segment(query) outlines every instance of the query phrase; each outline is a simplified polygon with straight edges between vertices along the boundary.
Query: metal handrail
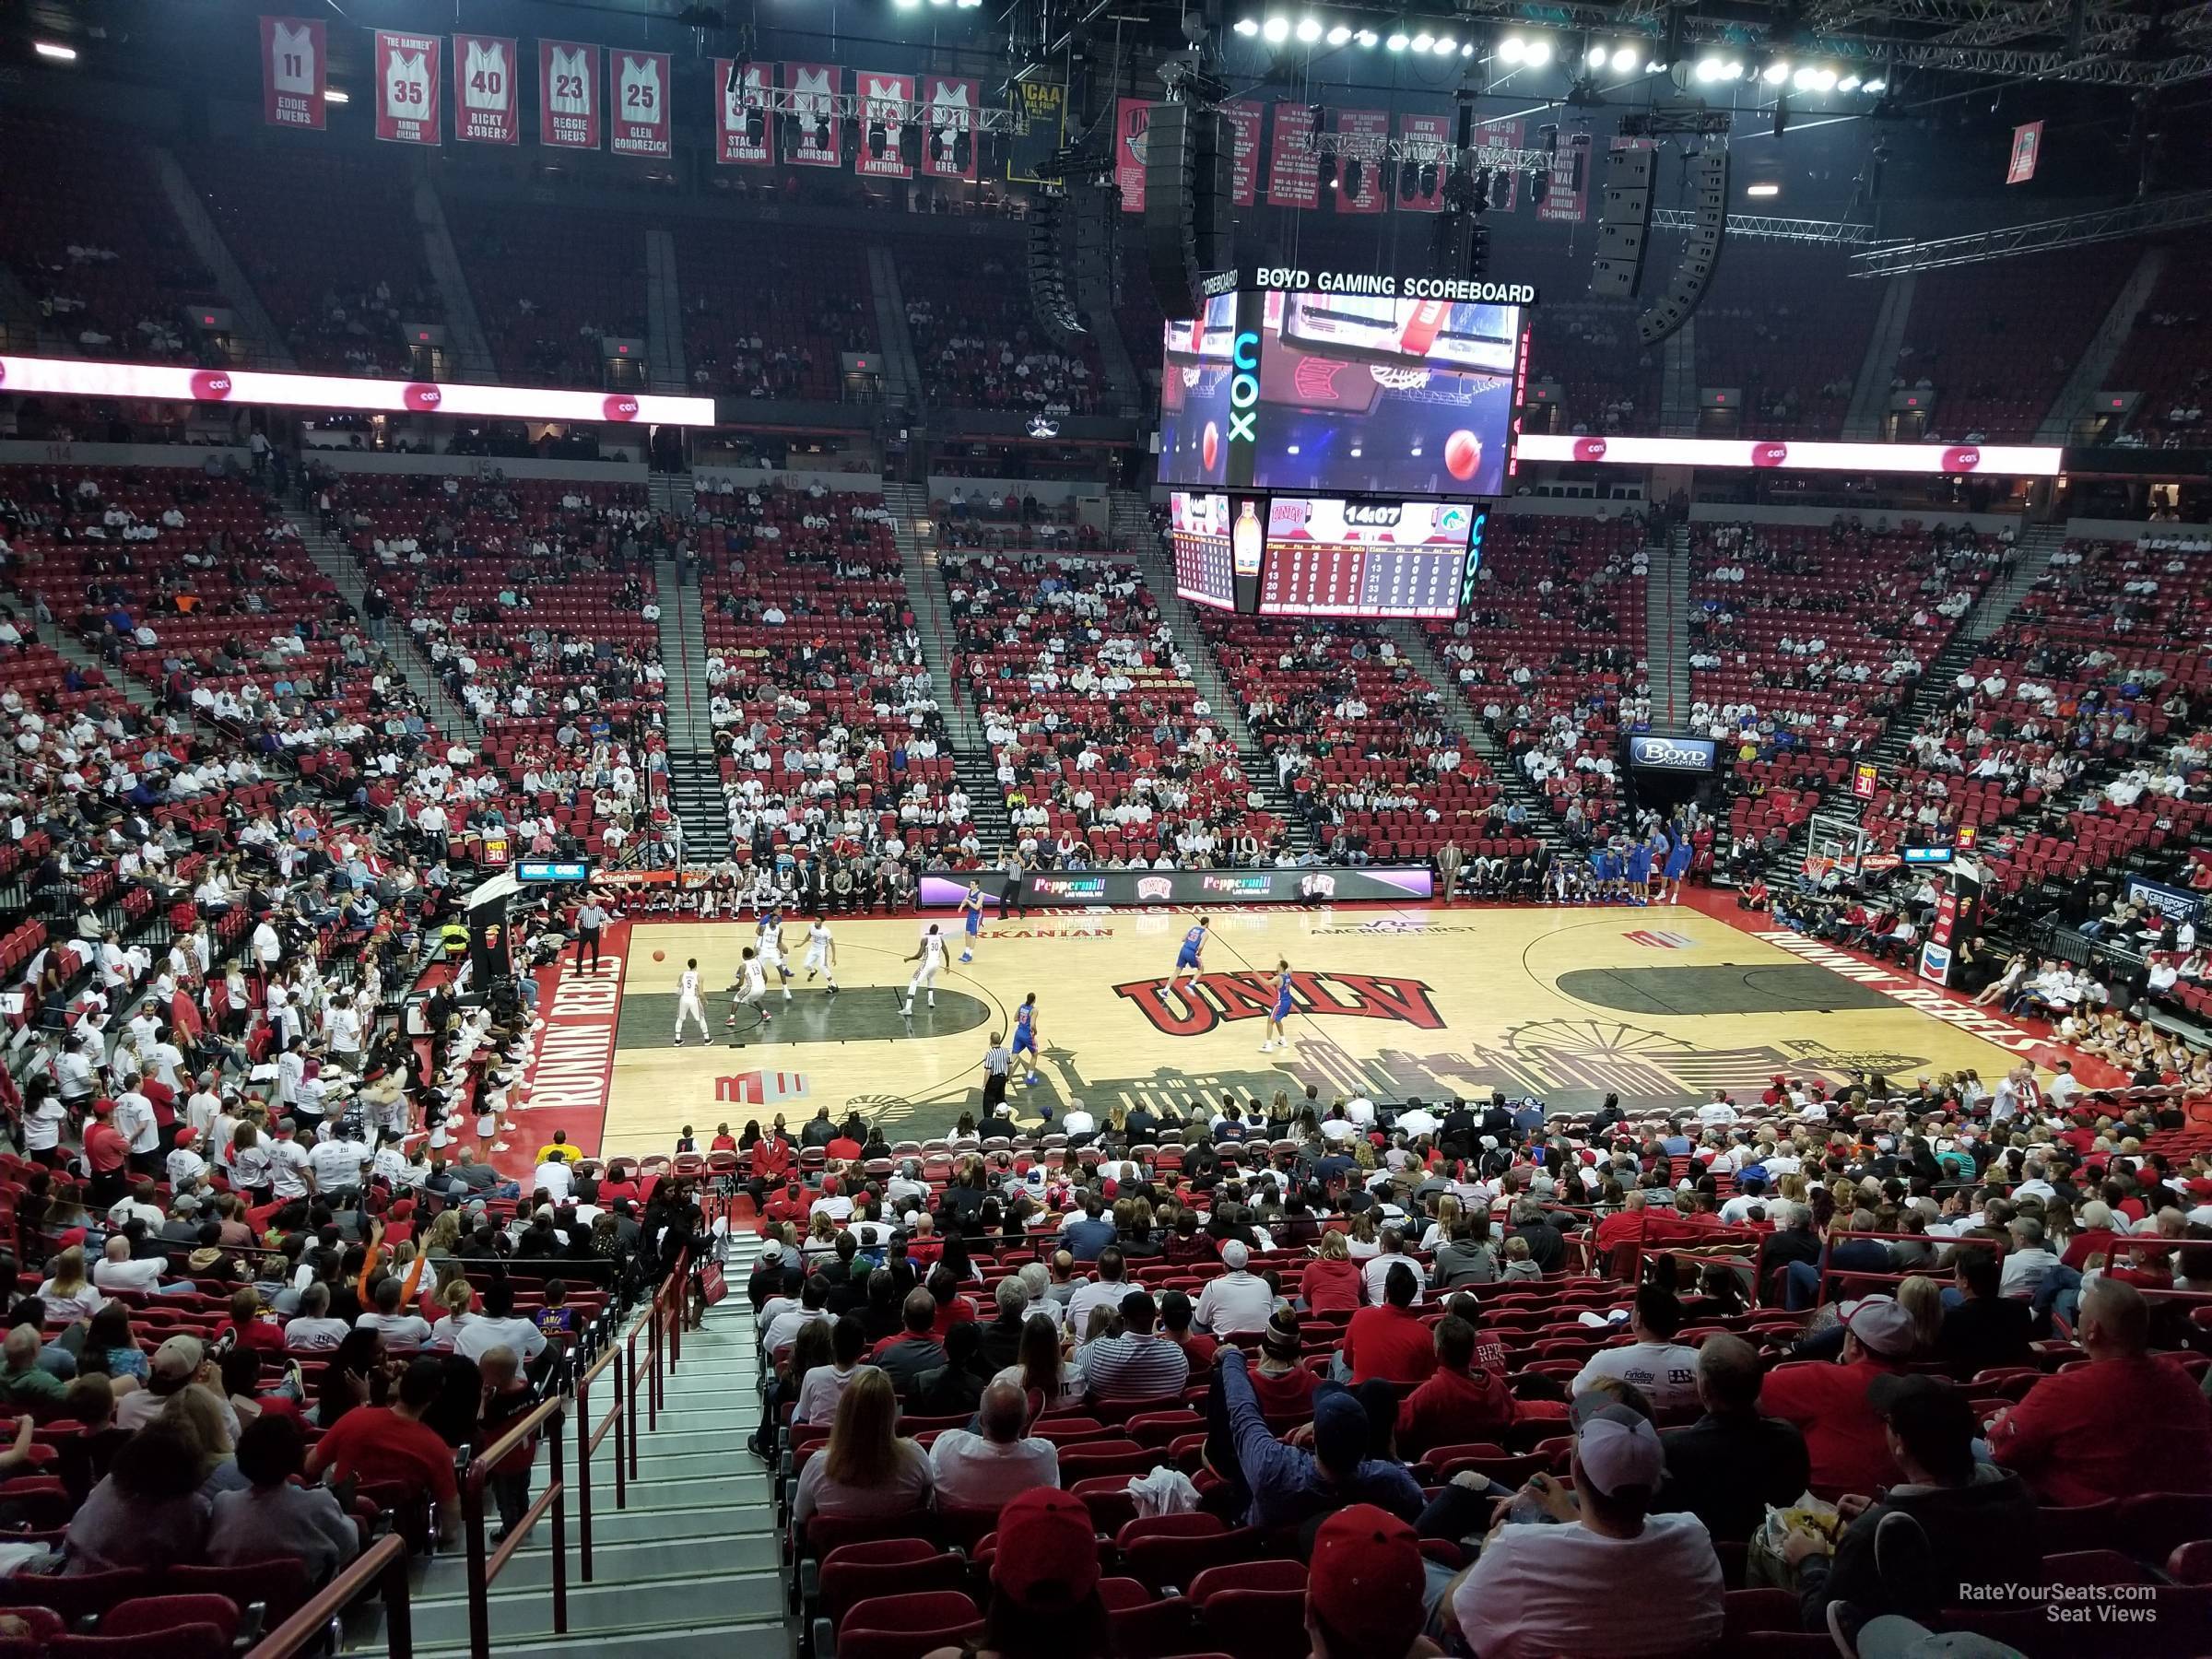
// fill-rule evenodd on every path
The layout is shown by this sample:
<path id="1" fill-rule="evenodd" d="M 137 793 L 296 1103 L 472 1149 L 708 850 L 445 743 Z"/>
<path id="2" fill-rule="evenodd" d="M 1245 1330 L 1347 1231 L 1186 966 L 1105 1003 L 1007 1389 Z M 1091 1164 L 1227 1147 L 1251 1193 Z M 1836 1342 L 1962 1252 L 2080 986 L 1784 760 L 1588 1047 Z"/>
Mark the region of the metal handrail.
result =
<path id="1" fill-rule="evenodd" d="M 322 1639 L 331 1620 L 352 1604 L 373 1583 L 381 1588 L 385 1610 L 385 1631 L 390 1659 L 411 1659 L 412 1643 L 407 1543 L 398 1534 L 389 1534 L 375 1542 L 281 1625 L 266 1634 L 247 1653 L 246 1659 L 289 1659 Z"/>
<path id="2" fill-rule="evenodd" d="M 461 1488 L 464 1537 L 467 1562 L 467 1596 L 471 1659 L 490 1659 L 489 1595 L 490 1585 L 549 1510 L 552 1517 L 551 1550 L 554 1634 L 567 1634 L 566 1488 L 562 1427 L 569 1408 L 566 1396 L 557 1396 L 542 1403 L 492 1444 L 472 1457 Z M 551 1480 L 488 1559 L 484 1531 L 483 1488 L 496 1466 L 543 1430 L 550 1451 Z"/>

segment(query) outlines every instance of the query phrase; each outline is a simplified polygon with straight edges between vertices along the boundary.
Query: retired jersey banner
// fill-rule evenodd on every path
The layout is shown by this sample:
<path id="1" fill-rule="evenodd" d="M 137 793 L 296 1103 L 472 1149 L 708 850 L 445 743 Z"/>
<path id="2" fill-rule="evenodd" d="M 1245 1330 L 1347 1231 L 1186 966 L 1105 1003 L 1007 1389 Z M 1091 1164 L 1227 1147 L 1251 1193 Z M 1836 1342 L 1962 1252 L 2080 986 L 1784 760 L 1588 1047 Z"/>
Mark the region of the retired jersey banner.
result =
<path id="1" fill-rule="evenodd" d="M 547 147 L 596 150 L 602 147 L 598 74 L 599 48 L 594 44 L 551 41 L 540 41 L 540 143 Z"/>
<path id="2" fill-rule="evenodd" d="M 440 108 L 441 38 L 381 30 L 374 33 L 375 136 L 378 140 L 439 146 L 442 139 Z"/>
<path id="3" fill-rule="evenodd" d="M 1591 171 L 1591 140 L 1588 133 L 1577 133 L 1553 151 L 1547 198 L 1538 207 L 1537 218 L 1542 220 L 1581 222 L 1586 218 Z"/>
<path id="4" fill-rule="evenodd" d="M 326 128 L 327 55 L 325 25 L 322 22 L 284 18 L 263 17 L 259 19 L 264 77 L 265 122 L 269 124 L 321 131 Z"/>
<path id="5" fill-rule="evenodd" d="M 519 102 L 517 93 L 518 47 L 514 39 L 455 33 L 453 39 L 454 135 L 458 141 L 516 145 L 519 141 Z"/>
<path id="6" fill-rule="evenodd" d="M 915 81 L 912 75 L 854 70 L 854 90 L 859 105 L 861 140 L 854 164 L 856 173 L 865 177 L 910 179 L 914 171 L 904 156 L 902 142 L 907 125 L 913 115 Z M 881 154 L 877 154 L 873 132 L 879 125 L 883 130 Z"/>
<path id="7" fill-rule="evenodd" d="M 1382 212 L 1386 203 L 1391 181 L 1387 176 L 1392 171 L 1385 158 L 1390 118 L 1386 111 L 1348 110 L 1335 112 L 1336 132 L 1348 145 L 1337 158 L 1336 211 L 1340 213 L 1372 214 Z M 1350 163 L 1358 162 L 1356 186 Z"/>
<path id="8" fill-rule="evenodd" d="M 1389 181 L 1400 210 L 1432 213 L 1441 211 L 1444 185 L 1450 173 L 1453 116 L 1442 114 L 1402 114 L 1397 118 L 1398 135 L 1404 158 L 1398 168 L 1398 178 Z"/>
<path id="9" fill-rule="evenodd" d="M 1257 102 L 1241 101 L 1223 105 L 1219 113 L 1232 143 L 1232 201 L 1241 207 L 1255 205 L 1261 134 L 1265 108 Z"/>
<path id="10" fill-rule="evenodd" d="M 784 159 L 789 164 L 835 168 L 841 165 L 841 124 L 832 111 L 841 86 L 841 68 L 835 65 L 786 63 L 783 66 L 784 88 L 791 95 L 791 126 L 786 141 Z"/>
<path id="11" fill-rule="evenodd" d="M 1113 178 L 1120 191 L 1121 205 L 1124 212 L 1143 213 L 1146 203 L 1146 142 L 1152 105 L 1146 100 L 1122 97 L 1117 103 L 1114 143 L 1112 148 Z"/>
<path id="12" fill-rule="evenodd" d="M 1319 206 L 1319 157 L 1308 145 L 1313 131 L 1313 113 L 1308 105 L 1279 101 L 1275 107 L 1266 200 L 1268 206 L 1309 209 Z"/>
<path id="13" fill-rule="evenodd" d="M 976 79 L 931 76 L 924 78 L 924 94 L 925 130 L 922 170 L 924 176 L 976 181 L 979 175 L 976 117 L 981 91 Z"/>
<path id="14" fill-rule="evenodd" d="M 721 164 L 770 165 L 773 159 L 771 136 L 774 117 L 768 112 L 769 95 L 773 91 L 772 66 L 746 62 L 740 73 L 737 60 L 715 59 L 713 68 L 718 93 L 717 159 Z M 747 122 L 753 111 L 759 111 L 759 137 L 753 138 Z"/>
<path id="15" fill-rule="evenodd" d="M 609 149 L 616 154 L 665 159 L 672 155 L 669 90 L 671 76 L 669 53 L 613 51 L 609 53 L 609 74 L 612 89 Z"/>
<path id="16" fill-rule="evenodd" d="M 1474 129 L 1474 140 L 1477 147 L 1519 149 L 1524 142 L 1524 122 L 1518 118 L 1477 123 Z M 1516 211 L 1520 206 L 1522 180 L 1518 171 L 1510 169 L 1492 171 L 1490 212 Z M 1501 178 L 1505 181 L 1502 200 L 1500 195 L 1497 181 Z"/>

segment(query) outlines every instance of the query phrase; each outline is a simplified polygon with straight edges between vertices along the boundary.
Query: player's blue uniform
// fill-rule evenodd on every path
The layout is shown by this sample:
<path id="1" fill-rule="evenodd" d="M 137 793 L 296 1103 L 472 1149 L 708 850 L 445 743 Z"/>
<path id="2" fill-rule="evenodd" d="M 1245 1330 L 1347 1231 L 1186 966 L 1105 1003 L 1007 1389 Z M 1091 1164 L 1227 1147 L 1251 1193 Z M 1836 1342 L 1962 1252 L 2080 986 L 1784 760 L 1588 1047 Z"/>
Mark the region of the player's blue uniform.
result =
<path id="1" fill-rule="evenodd" d="M 1601 847 L 1593 851 L 1591 861 L 1593 877 L 1598 884 L 1607 884 L 1618 878 L 1618 859 L 1608 847 Z"/>
<path id="2" fill-rule="evenodd" d="M 1038 1053 L 1033 1029 L 1034 1005 L 1025 1003 L 1017 1010 L 1009 1054 L 1018 1056 L 1026 1051 L 1030 1058 L 1025 1080 L 1033 1084 L 1038 1080 L 1036 1066 Z"/>
<path id="3" fill-rule="evenodd" d="M 1653 852 L 1651 842 L 1636 842 L 1630 854 L 1628 878 L 1631 885 L 1641 888 L 1648 885 Z"/>
<path id="4" fill-rule="evenodd" d="M 1200 968 L 1200 957 L 1208 931 L 1204 925 L 1195 925 L 1187 930 L 1180 948 L 1175 966 L 1178 971 Z"/>
<path id="5" fill-rule="evenodd" d="M 1688 873 L 1693 855 L 1693 851 L 1688 837 L 1677 830 L 1674 832 L 1672 843 L 1664 866 L 1665 877 L 1668 881 L 1678 882 Z"/>
<path id="6" fill-rule="evenodd" d="M 964 931 L 971 939 L 979 935 L 982 918 L 983 900 L 981 895 L 971 894 L 963 897 L 962 904 Z"/>
<path id="7" fill-rule="evenodd" d="M 1277 974 L 1272 1017 L 1278 1024 L 1289 1016 L 1292 1006 L 1289 975 L 1287 971 Z"/>

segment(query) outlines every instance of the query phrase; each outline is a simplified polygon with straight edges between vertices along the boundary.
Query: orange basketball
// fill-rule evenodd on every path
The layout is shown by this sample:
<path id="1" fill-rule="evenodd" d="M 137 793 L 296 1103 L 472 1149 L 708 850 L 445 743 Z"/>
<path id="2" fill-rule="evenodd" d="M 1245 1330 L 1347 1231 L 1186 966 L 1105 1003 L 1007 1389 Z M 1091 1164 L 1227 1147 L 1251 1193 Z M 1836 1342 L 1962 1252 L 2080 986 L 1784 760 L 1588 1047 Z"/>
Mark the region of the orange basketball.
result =
<path id="1" fill-rule="evenodd" d="M 655 949 L 653 953 L 653 959 L 656 962 L 664 961 L 665 954 L 664 950 Z"/>
<path id="2" fill-rule="evenodd" d="M 1447 440 L 1444 449 L 1444 459 L 1447 469 L 1453 477 L 1465 481 L 1473 477 L 1480 462 L 1481 447 L 1479 440 L 1469 430 L 1463 429 L 1453 432 Z"/>

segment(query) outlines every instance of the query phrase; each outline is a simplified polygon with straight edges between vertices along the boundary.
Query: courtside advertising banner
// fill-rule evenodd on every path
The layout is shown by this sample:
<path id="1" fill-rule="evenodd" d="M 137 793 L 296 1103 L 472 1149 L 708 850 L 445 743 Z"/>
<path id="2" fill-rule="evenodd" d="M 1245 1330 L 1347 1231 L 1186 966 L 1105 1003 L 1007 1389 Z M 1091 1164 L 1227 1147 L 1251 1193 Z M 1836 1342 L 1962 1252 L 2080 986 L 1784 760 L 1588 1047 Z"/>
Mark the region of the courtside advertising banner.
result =
<path id="1" fill-rule="evenodd" d="M 1124 212 L 1143 213 L 1147 203 L 1146 145 L 1151 105 L 1142 99 L 1124 98 L 1118 100 L 1112 156 L 1113 175 Z"/>
<path id="2" fill-rule="evenodd" d="M 1337 157 L 1336 212 L 1350 214 L 1375 214 L 1382 211 L 1386 203 L 1392 170 L 1385 159 L 1390 121 L 1386 111 L 1347 110 L 1335 113 L 1336 131 L 1346 147 Z M 1358 159 L 1356 189 L 1350 182 L 1347 163 Z"/>
<path id="3" fill-rule="evenodd" d="M 540 41 L 540 144 L 549 147 L 595 150 L 601 147 L 601 108 L 599 99 L 599 48 L 593 44 L 554 41 Z"/>
<path id="4" fill-rule="evenodd" d="M 518 46 L 514 39 L 455 33 L 453 40 L 454 135 L 459 142 L 518 145 L 520 130 L 517 88 Z"/>
<path id="5" fill-rule="evenodd" d="M 1025 903 L 1035 906 L 1176 906 L 1221 907 L 1248 903 L 1313 903 L 1421 900 L 1433 896 L 1434 877 L 1429 866 L 1371 866 L 1356 868 L 1197 869 L 1031 873 L 1021 877 Z M 924 875 L 916 895 L 923 908 L 957 907 L 965 896 L 967 877 Z M 991 898 L 997 899 L 1008 878 L 995 872 L 979 872 L 974 877 Z"/>
<path id="6" fill-rule="evenodd" d="M 1518 460 L 1599 465 L 1911 474 L 1963 475 L 1977 473 L 1998 477 L 2056 477 L 2063 469 L 2065 451 L 2055 446 L 1932 444 L 1625 437 L 1557 434 L 1524 434 L 1515 445 Z"/>
<path id="7" fill-rule="evenodd" d="M 1406 114 L 1397 117 L 1402 159 L 1393 190 L 1400 210 L 1432 213 L 1441 211 L 1444 184 L 1449 173 L 1453 116 L 1443 114 Z M 1408 169 L 1411 174 L 1412 191 L 1406 190 Z"/>
<path id="8" fill-rule="evenodd" d="M 615 154 L 651 159 L 668 159 L 672 154 L 669 99 L 670 60 L 669 53 L 615 51 L 609 53 L 609 71 L 613 99 L 609 148 Z"/>
<path id="9" fill-rule="evenodd" d="M 267 124 L 318 131 L 325 130 L 327 74 L 326 29 L 322 21 L 263 16 L 259 20 L 264 88 L 265 121 Z"/>
<path id="10" fill-rule="evenodd" d="M 1313 131 L 1313 111 L 1307 105 L 1284 102 L 1275 105 L 1266 200 L 1269 206 L 1312 209 L 1319 205 L 1319 157 L 1309 146 Z"/>
<path id="11" fill-rule="evenodd" d="M 912 75 L 855 70 L 854 89 L 860 104 L 861 140 L 854 162 L 856 174 L 866 177 L 911 179 L 914 172 L 905 157 L 901 143 L 914 106 L 915 78 Z M 880 155 L 876 152 L 875 128 L 883 129 Z"/>
<path id="12" fill-rule="evenodd" d="M 436 146 L 441 143 L 440 37 L 380 30 L 374 33 L 375 136 L 381 141 Z"/>
<path id="13" fill-rule="evenodd" d="M 1232 143 L 1231 172 L 1233 203 L 1241 207 L 1255 205 L 1259 160 L 1259 149 L 1265 108 L 1258 102 L 1241 101 L 1223 105 L 1219 113 Z"/>
<path id="14" fill-rule="evenodd" d="M 786 63 L 783 66 L 785 90 L 791 94 L 791 126 L 783 158 L 788 164 L 834 168 L 841 165 L 841 124 L 833 112 L 833 101 L 841 90 L 842 70 L 835 65 Z"/>
<path id="15" fill-rule="evenodd" d="M 975 124 L 980 94 L 978 82 L 971 78 L 932 76 L 924 78 L 926 128 L 922 170 L 924 176 L 974 182 L 979 178 Z"/>
<path id="16" fill-rule="evenodd" d="M 767 112 L 768 96 L 772 90 L 772 66 L 746 62 L 740 69 L 736 59 L 714 60 L 715 84 L 718 89 L 717 160 L 722 164 L 765 166 L 772 164 L 772 117 Z M 748 112 L 761 111 L 759 140 L 748 135 Z"/>

